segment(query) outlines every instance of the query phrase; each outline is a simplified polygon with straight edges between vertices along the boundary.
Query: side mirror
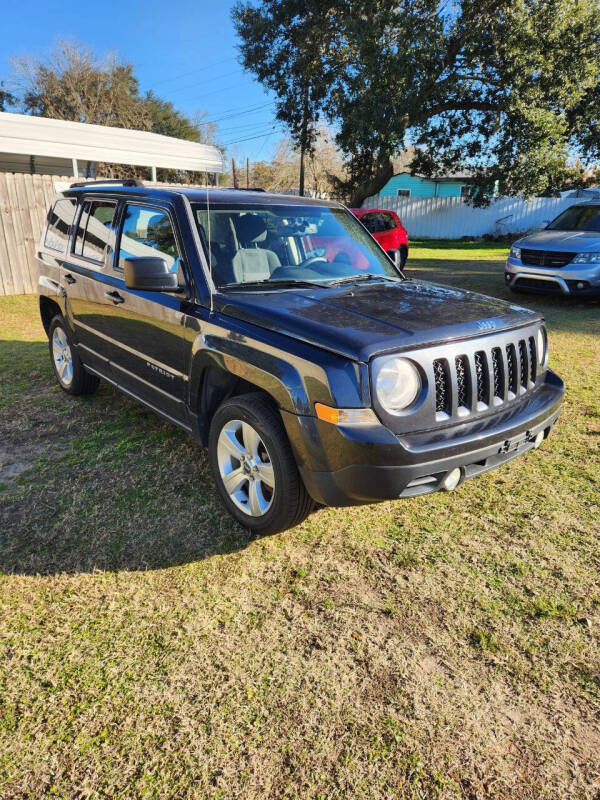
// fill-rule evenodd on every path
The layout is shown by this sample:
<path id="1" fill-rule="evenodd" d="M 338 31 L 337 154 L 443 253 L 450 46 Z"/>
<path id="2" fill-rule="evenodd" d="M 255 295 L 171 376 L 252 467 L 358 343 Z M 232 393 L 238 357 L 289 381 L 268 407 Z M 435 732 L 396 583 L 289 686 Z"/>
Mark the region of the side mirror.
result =
<path id="1" fill-rule="evenodd" d="M 134 290 L 151 291 L 176 291 L 178 287 L 178 278 L 177 273 L 170 272 L 164 259 L 160 257 L 144 256 L 126 259 L 124 273 L 126 287 Z"/>

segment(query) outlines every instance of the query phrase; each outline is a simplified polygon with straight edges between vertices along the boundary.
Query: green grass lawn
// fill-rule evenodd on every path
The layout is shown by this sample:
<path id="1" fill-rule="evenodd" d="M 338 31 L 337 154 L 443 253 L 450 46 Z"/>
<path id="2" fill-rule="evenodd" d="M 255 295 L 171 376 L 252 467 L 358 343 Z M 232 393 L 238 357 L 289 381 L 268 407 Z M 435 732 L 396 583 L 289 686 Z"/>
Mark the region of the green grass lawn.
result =
<path id="1" fill-rule="evenodd" d="M 599 797 L 600 779 L 600 303 L 510 296 L 503 286 L 504 249 L 495 244 L 413 242 L 407 274 L 479 290 L 543 310 L 549 326 L 550 362 L 568 384 L 564 411 L 552 437 L 539 449 L 450 493 L 359 508 L 319 510 L 296 529 L 269 538 L 252 538 L 222 510 L 210 477 L 206 454 L 185 434 L 103 384 L 96 395 L 82 400 L 68 397 L 55 385 L 34 297 L 0 298 L 0 796 L 3 800 L 176 798 L 262 800 L 267 798 L 336 799 L 592 800 Z"/>

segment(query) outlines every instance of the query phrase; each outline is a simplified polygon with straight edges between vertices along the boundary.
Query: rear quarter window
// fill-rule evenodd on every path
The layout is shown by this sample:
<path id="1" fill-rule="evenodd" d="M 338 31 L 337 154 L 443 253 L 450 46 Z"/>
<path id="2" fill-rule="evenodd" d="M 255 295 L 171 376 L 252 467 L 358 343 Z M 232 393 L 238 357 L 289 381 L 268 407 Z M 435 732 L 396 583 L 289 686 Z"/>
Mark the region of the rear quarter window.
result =
<path id="1" fill-rule="evenodd" d="M 75 199 L 61 199 L 56 201 L 47 216 L 47 225 L 44 240 L 44 246 L 55 251 L 65 253 L 66 251 L 70 228 L 73 222 L 74 218 L 76 203 Z"/>

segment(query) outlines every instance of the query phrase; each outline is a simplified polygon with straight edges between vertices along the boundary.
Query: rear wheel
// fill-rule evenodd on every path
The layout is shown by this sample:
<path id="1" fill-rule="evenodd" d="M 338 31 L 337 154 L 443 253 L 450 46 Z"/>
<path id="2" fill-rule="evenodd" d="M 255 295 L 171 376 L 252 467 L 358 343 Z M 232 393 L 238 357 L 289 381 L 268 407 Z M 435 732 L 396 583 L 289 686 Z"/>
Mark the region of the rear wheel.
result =
<path id="1" fill-rule="evenodd" d="M 227 510 L 245 527 L 262 534 L 276 533 L 297 525 L 307 517 L 314 505 L 302 482 L 280 417 L 267 398 L 257 393 L 228 399 L 219 407 L 212 421 L 209 436 L 209 457 L 215 483 Z"/>
<path id="2" fill-rule="evenodd" d="M 49 328 L 49 346 L 52 365 L 58 382 L 62 389 L 69 394 L 76 395 L 91 394 L 96 390 L 99 384 L 99 378 L 86 371 L 79 357 L 66 323 L 62 315 L 57 314 L 51 321 Z"/>

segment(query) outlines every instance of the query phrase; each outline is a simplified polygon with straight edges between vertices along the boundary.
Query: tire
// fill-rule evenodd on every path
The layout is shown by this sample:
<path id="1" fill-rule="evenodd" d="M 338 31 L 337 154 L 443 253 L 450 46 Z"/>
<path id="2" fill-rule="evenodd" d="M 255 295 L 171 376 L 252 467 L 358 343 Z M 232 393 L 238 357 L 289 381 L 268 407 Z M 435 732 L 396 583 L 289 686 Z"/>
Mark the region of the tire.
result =
<path id="1" fill-rule="evenodd" d="M 408 251 L 406 246 L 402 245 L 397 251 L 396 262 L 400 269 L 403 269 L 406 263 L 408 255 Z"/>
<path id="2" fill-rule="evenodd" d="M 241 525 L 259 534 L 274 534 L 300 524 L 310 513 L 315 505 L 303 484 L 280 416 L 267 397 L 260 394 L 247 394 L 226 400 L 217 410 L 211 423 L 208 446 L 210 465 L 218 491 L 227 510 Z"/>
<path id="3" fill-rule="evenodd" d="M 49 347 L 51 363 L 57 380 L 62 390 L 74 396 L 90 394 L 96 390 L 99 384 L 99 378 L 86 371 L 81 361 L 66 322 L 62 315 L 58 314 L 50 321 L 49 332 Z"/>

